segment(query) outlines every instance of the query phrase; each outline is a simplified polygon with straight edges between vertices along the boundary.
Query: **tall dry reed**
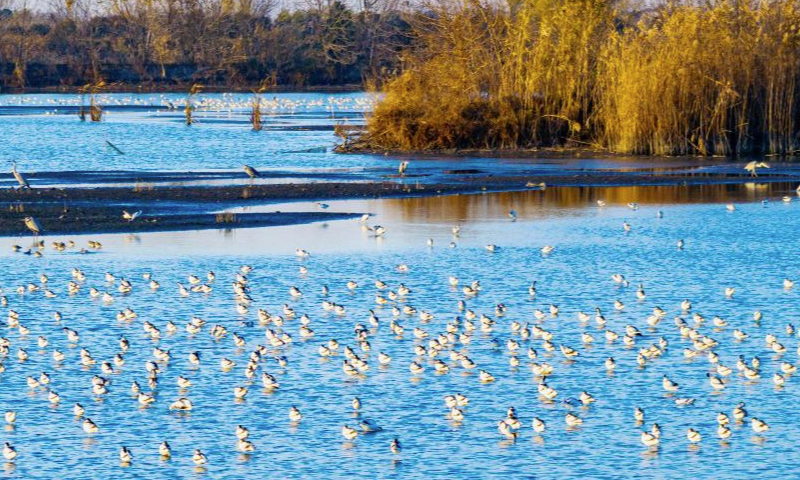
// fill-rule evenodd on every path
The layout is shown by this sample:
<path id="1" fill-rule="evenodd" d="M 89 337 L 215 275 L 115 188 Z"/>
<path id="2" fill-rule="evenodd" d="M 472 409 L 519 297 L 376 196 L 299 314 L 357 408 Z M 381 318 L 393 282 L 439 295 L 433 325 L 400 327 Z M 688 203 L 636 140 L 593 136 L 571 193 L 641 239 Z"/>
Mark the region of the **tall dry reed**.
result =
<path id="1" fill-rule="evenodd" d="M 719 0 L 706 3 L 672 3 L 660 8 L 636 12 L 611 0 L 515 0 L 504 6 L 488 0 L 442 0 L 414 24 L 418 47 L 406 54 L 404 72 L 384 86 L 384 97 L 369 120 L 363 142 L 370 147 L 413 150 L 463 148 L 521 148 L 588 144 L 621 153 L 727 155 L 752 152 L 785 153 L 798 151 L 800 141 L 800 0 L 753 1 Z"/>

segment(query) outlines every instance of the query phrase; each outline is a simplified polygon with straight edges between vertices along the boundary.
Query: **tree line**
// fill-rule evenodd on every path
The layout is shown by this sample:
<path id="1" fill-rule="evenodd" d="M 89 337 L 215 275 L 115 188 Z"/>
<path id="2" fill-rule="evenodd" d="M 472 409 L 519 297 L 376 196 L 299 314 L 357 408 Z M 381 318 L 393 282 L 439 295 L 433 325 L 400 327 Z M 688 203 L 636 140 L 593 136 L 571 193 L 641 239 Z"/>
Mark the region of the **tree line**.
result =
<path id="1" fill-rule="evenodd" d="M 45 12 L 33 10 L 19 0 L 0 0 L 0 90 L 58 87 L 69 89 L 100 81 L 120 87 L 181 88 L 197 83 L 222 88 L 284 87 L 291 88 L 353 86 L 389 78 L 398 72 L 399 52 L 410 43 L 409 13 L 394 0 L 365 0 L 357 10 L 338 0 L 311 0 L 298 8 L 276 12 L 275 0 L 112 0 L 101 5 L 91 0 L 60 0 Z"/>

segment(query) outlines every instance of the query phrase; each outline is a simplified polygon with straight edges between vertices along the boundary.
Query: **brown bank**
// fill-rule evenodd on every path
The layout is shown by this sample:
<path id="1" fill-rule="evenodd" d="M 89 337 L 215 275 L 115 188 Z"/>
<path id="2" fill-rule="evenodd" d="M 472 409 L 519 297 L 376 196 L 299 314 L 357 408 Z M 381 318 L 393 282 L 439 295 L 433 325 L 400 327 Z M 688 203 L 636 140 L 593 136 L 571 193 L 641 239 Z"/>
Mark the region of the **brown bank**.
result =
<path id="1" fill-rule="evenodd" d="M 753 181 L 751 177 L 723 172 L 699 175 L 693 173 L 601 171 L 593 170 L 585 173 L 555 174 L 529 176 L 453 175 L 444 183 L 417 183 L 413 177 L 366 183 L 344 182 L 233 186 L 192 186 L 69 188 L 0 189 L 0 235 L 5 236 L 30 234 L 24 223 L 24 217 L 34 216 L 42 227 L 42 234 L 69 233 L 137 232 L 273 226 L 352 218 L 370 212 L 331 213 L 322 211 L 255 213 L 213 213 L 234 207 L 292 201 L 409 197 L 480 193 L 490 191 L 516 191 L 560 187 L 733 184 Z M 758 182 L 800 182 L 800 173 L 773 168 L 768 175 L 759 176 Z M 141 215 L 131 222 L 123 219 L 123 210 L 130 212 L 142 211 Z"/>

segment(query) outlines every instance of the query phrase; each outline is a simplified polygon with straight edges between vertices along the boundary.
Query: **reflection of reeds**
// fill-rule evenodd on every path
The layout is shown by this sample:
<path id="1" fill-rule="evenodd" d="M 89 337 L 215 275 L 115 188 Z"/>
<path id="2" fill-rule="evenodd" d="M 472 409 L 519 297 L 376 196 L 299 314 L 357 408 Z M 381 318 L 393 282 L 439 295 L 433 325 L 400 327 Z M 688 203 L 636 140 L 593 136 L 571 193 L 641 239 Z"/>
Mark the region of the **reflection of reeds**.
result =
<path id="1" fill-rule="evenodd" d="M 18 203 L 9 205 L 9 211 L 12 212 L 18 213 L 22 213 L 25 211 L 24 204 L 21 202 L 16 202 Z"/>
<path id="2" fill-rule="evenodd" d="M 229 212 L 224 212 L 222 213 L 217 213 L 215 219 L 217 224 L 229 224 L 238 222 L 236 214 Z"/>

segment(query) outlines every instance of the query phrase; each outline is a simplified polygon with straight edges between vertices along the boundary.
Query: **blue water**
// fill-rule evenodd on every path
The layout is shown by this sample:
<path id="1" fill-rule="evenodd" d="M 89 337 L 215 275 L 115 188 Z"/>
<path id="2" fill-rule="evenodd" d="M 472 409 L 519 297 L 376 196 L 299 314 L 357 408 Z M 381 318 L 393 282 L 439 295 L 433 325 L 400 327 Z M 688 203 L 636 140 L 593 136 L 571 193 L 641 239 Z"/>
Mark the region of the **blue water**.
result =
<path id="1" fill-rule="evenodd" d="M 0 116 L 0 158 L 17 161 L 23 171 L 98 170 L 238 170 L 245 162 L 265 169 L 294 167 L 305 169 L 350 167 L 364 162 L 363 158 L 341 157 L 330 152 L 336 141 L 332 125 L 340 120 L 357 125 L 363 123 L 364 114 L 371 106 L 371 97 L 359 94 L 278 94 L 264 98 L 264 130 L 256 133 L 249 126 L 251 95 L 202 94 L 197 98 L 196 123 L 190 127 L 185 126 L 182 106 L 186 100 L 185 95 L 132 95 L 122 94 L 99 96 L 98 103 L 108 109 L 101 123 L 81 122 L 75 113 L 65 113 L 67 107 L 74 109 L 80 102 L 80 95 L 52 95 L 0 96 L 0 106 L 10 114 Z M 295 153 L 309 149 L 327 149 L 328 153 Z M 125 153 L 121 155 L 106 145 L 108 140 Z M 26 106 L 26 110 L 12 109 L 17 105 Z M 168 101 L 176 106 L 174 110 L 167 108 Z"/>
<path id="2" fill-rule="evenodd" d="M 782 361 L 797 363 L 798 340 L 786 334 L 785 324 L 798 322 L 798 289 L 782 289 L 783 278 L 800 279 L 798 199 L 779 200 L 787 191 L 740 187 L 694 189 L 575 189 L 423 199 L 331 203 L 331 210 L 373 212 L 369 224 L 387 226 L 386 237 L 376 238 L 356 221 L 263 229 L 49 238 L 42 259 L 11 253 L 11 243 L 29 245 L 30 238 L 0 240 L 4 268 L 0 281 L 9 309 L 17 310 L 30 335 L 4 328 L 11 345 L 0 379 L 0 411 L 13 409 L 20 415 L 14 428 L 0 429 L 0 442 L 9 441 L 20 451 L 16 462 L 0 469 L 3 478 L 119 477 L 132 478 L 549 478 L 553 477 L 624 478 L 770 477 L 797 470 L 798 414 L 793 407 L 800 385 L 791 375 L 782 389 L 770 381 Z M 415 326 L 435 337 L 458 315 L 457 301 L 496 320 L 493 332 L 474 331 L 470 345 L 447 346 L 437 358 L 451 365 L 450 374 L 435 374 L 431 357 L 417 357 Z M 253 384 L 242 375 L 249 353 L 265 343 L 265 327 L 254 323 L 259 307 L 279 316 L 284 303 L 309 316 L 316 336 L 302 340 L 297 319 L 270 328 L 290 334 L 295 342 L 264 357 Z M 717 341 L 721 362 L 734 370 L 721 394 L 713 391 L 705 376 L 711 365 L 704 355 L 687 360 L 681 351 L 692 346 L 675 328 L 675 315 Z M 390 332 L 391 307 L 375 305 L 376 278 L 396 289 L 401 281 L 413 290 L 404 303 L 435 314 L 432 322 L 404 314 L 395 319 L 406 328 L 402 339 Z M 553 334 L 553 344 L 575 347 L 581 356 L 568 364 L 558 350 L 546 353 L 541 340 L 520 341 L 519 367 L 510 367 L 506 344 L 514 321 L 540 326 Z M 128 388 L 137 379 L 147 392 L 145 365 L 156 345 L 173 355 L 159 377 L 155 404 L 142 408 Z M 769 423 L 770 431 L 756 435 L 747 423 L 731 426 L 734 435 L 725 443 L 716 438 L 716 413 L 730 413 L 738 402 L 746 402 L 749 413 Z M 102 399 L 91 394 L 91 377 L 118 352 L 117 337 L 128 337 L 132 346 Z M 532 346 L 555 371 L 546 383 L 559 391 L 555 403 L 541 400 L 526 352 Z M 253 302 L 247 315 L 237 313 L 230 283 L 243 263 L 255 267 L 248 277 Z M 593 317 L 594 307 L 601 307 L 610 328 L 622 336 L 626 324 L 635 325 L 643 334 L 632 348 L 605 340 Z M 218 274 L 211 293 L 180 297 L 176 284 L 211 270 Z M 362 377 L 349 377 L 342 372 L 343 346 L 351 346 L 371 367 Z M 50 241 L 71 239 L 81 247 L 91 238 L 104 242 L 102 251 L 86 255 L 51 250 Z M 497 379 L 486 385 L 450 359 L 450 349 L 464 353 Z M 356 426 L 360 418 L 374 418 L 385 430 L 348 441 L 341 436 L 342 425 Z M 25 378 L 48 371 L 62 404 L 50 407 L 45 389 L 29 390 Z M 470 399 L 463 423 L 450 421 L 443 397 L 460 391 Z M 636 366 L 636 352 L 663 337 L 671 343 L 664 354 L 641 369 Z M 495 426 L 514 405 L 523 425 L 515 442 L 500 435 Z M 761 358 L 761 381 L 745 381 L 734 367 L 738 355 Z M 640 443 L 640 433 L 655 421 L 663 428 L 661 448 L 651 451 Z M 249 456 L 236 452 L 235 426 L 248 426 L 257 451 Z M 18 295 L 15 287 L 39 283 L 39 275 L 47 272 L 55 299 L 38 292 Z M 71 410 L 80 401 L 101 431 L 87 436 Z M 447 282 L 452 274 L 464 284 L 479 279 L 484 289 L 471 300 Z M 105 271 L 131 280 L 135 290 L 124 296 L 103 280 Z M 598 400 L 590 408 L 568 407 L 560 402 L 586 390 Z M 347 307 L 343 317 L 322 310 L 321 285 L 331 288 L 328 299 Z M 75 266 L 88 276 L 79 293 L 70 297 L 65 290 Z M 363 352 L 353 337 L 356 323 L 368 327 L 371 352 Z M 680 310 L 680 302 L 688 298 L 707 321 L 700 326 Z M 193 400 L 196 409 L 186 414 L 168 410 L 169 404 L 183 395 Z M 316 350 L 331 338 L 342 344 L 338 355 L 324 360 Z M 190 336 L 183 328 L 194 314 L 209 322 L 198 335 Z M 258 378 L 263 370 L 277 377 L 280 389 L 265 393 Z M 764 336 L 772 332 L 788 351 L 779 357 L 766 347 Z M 644 323 L 656 305 L 668 312 L 656 329 Z M 88 369 L 79 365 L 79 347 L 87 348 L 99 364 Z M 115 295 L 110 306 L 88 296 L 91 286 Z M 560 316 L 536 320 L 534 309 L 548 310 L 550 303 L 560 305 Z M 660 384 L 664 373 L 682 386 L 678 394 L 667 394 Z M 173 459 L 162 462 L 156 448 L 165 439 L 173 446 Z M 145 319 L 162 330 L 162 339 L 153 341 L 141 328 Z M 133 451 L 134 463 L 124 468 L 117 457 L 121 445 Z M 563 418 L 570 410 L 585 420 L 581 427 L 568 429 Z M 80 332 L 79 344 L 70 346 L 61 330 L 65 325 Z M 226 325 L 229 336 L 215 341 L 208 332 L 213 324 Z M 129 307 L 139 314 L 133 322 L 116 321 L 117 312 Z M 690 446 L 685 433 L 692 426 L 704 437 L 698 446 Z M 190 459 L 198 447 L 210 461 L 199 470 Z M 287 413 L 293 404 L 303 412 L 303 421 L 292 426 Z M 547 430 L 538 436 L 530 426 L 534 415 L 547 422 Z M 141 276 L 149 272 L 163 287 L 152 293 Z M 245 402 L 234 401 L 234 386 L 251 388 Z M 619 365 L 613 375 L 607 374 L 602 362 L 612 355 Z M 186 355 L 202 351 L 202 366 L 192 369 Z M 183 393 L 174 382 L 180 374 L 195 384 Z M 634 425 L 633 409 L 645 409 L 645 425 Z M 717 330 L 710 322 L 715 314 L 727 320 L 730 326 Z M 610 276 L 623 273 L 632 286 L 620 288 Z M 231 372 L 220 371 L 222 357 L 238 362 Z M 676 407 L 674 397 L 696 398 L 693 406 Z M 246 337 L 246 348 L 235 347 L 230 331 Z M 54 347 L 67 354 L 61 366 L 51 360 Z M 751 334 L 743 343 L 733 340 L 734 327 Z M 420 376 L 408 371 L 412 359 L 426 367 Z M 389 367 L 378 366 L 378 352 L 392 355 Z M 359 418 L 349 404 L 356 395 L 363 402 Z M 375 330 L 368 323 L 369 308 L 382 320 Z M 404 450 L 395 456 L 388 445 L 398 437 Z M 581 344 L 582 331 L 595 335 L 592 347 Z M 308 248 L 312 257 L 300 261 L 293 249 Z M 305 295 L 294 301 L 287 290 L 295 284 Z M 289 365 L 283 370 L 271 356 L 286 355 Z M 19 346 L 29 351 L 26 363 L 15 359 Z M 38 334 L 52 342 L 45 350 L 36 346 Z M 648 297 L 636 300 L 637 284 L 643 283 Z M 174 321 L 180 331 L 166 335 L 166 321 Z M 592 315 L 587 325 L 578 322 L 578 310 Z M 512 224 L 505 212 L 516 208 L 520 219 Z M 526 287 L 536 279 L 537 297 L 529 297 Z M 509 309 L 501 318 L 493 313 L 498 302 Z M 352 294 L 344 285 L 349 279 L 360 285 Z M 752 320 L 757 308 L 764 312 L 760 326 Z M 461 237 L 454 239 L 449 229 L 461 224 Z M 540 254 L 543 245 L 556 246 L 548 257 Z M 737 288 L 732 300 L 724 296 L 725 287 Z M 501 248 L 493 254 L 483 247 L 491 242 Z M 618 299 L 627 307 L 615 313 L 613 302 Z M 62 323 L 53 321 L 53 311 L 63 312 Z M 597 208 L 596 199 L 606 199 L 608 207 Z M 408 272 L 398 272 L 397 264 L 408 264 Z M 624 205 L 638 200 L 638 211 Z"/>

